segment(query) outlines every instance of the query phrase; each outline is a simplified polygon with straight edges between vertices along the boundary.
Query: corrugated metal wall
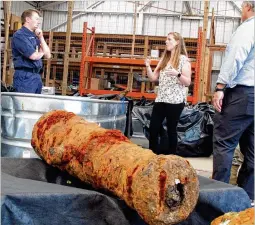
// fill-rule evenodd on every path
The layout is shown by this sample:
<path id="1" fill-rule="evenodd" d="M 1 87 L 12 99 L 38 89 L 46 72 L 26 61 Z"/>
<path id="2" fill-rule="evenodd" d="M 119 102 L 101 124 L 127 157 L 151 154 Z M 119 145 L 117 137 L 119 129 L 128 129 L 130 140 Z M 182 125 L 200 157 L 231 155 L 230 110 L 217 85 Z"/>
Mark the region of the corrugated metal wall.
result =
<path id="1" fill-rule="evenodd" d="M 198 27 L 203 25 L 203 17 L 189 18 L 184 16 L 187 12 L 184 1 L 151 1 L 148 5 L 144 5 L 149 1 L 140 1 L 137 10 L 137 19 L 136 34 L 161 36 L 165 36 L 171 31 L 180 32 L 183 37 L 187 37 L 196 38 L 198 33 Z M 122 34 L 133 34 L 133 23 L 135 6 L 134 2 L 128 1 L 102 1 L 100 4 L 99 1 L 75 1 L 73 13 L 73 17 L 72 32 L 82 32 L 83 27 L 83 22 L 88 22 L 89 27 L 95 27 L 97 33 Z M 228 43 L 231 35 L 240 23 L 240 12 L 233 5 L 230 1 L 210 1 L 210 13 L 214 7 L 216 19 L 215 27 L 216 37 L 216 43 Z M 43 13 L 43 30 L 66 31 L 67 9 L 67 3 L 61 3 L 52 7 L 45 9 Z M 204 7 L 203 1 L 189 1 L 191 10 L 194 15 L 203 15 Z M 19 15 L 26 9 L 32 7 L 24 2 L 17 2 L 13 1 L 12 8 L 14 14 Z M 221 53 L 215 53 L 214 59 L 213 68 L 218 70 L 220 68 L 222 55 Z M 209 20 L 208 30 L 210 30 L 210 18 Z M 209 31 L 207 36 L 209 39 Z"/>
<path id="2" fill-rule="evenodd" d="M 30 9 L 34 8 L 34 7 L 27 3 L 23 1 L 12 1 L 11 4 L 11 8 L 12 14 L 16 15 L 17 16 L 21 16 L 22 12 L 28 9 Z"/>
<path id="3" fill-rule="evenodd" d="M 74 16 L 72 31 L 75 32 L 82 32 L 82 24 L 86 21 L 90 27 L 95 26 L 97 33 L 101 33 L 132 34 L 133 30 L 134 7 L 134 3 L 122 1 L 106 1 L 94 8 L 89 8 L 97 1 L 75 1 L 73 16 Z M 180 13 L 185 14 L 187 11 L 183 1 L 155 1 L 143 9 L 143 15 L 138 13 L 137 24 L 137 34 L 161 36 L 165 36 L 170 31 L 181 32 L 184 37 L 197 37 L 198 27 L 203 25 L 202 17 L 194 19 L 190 19 L 186 17 L 177 15 Z M 233 6 L 231 2 L 211 1 L 210 6 L 211 10 L 214 6 L 216 18 L 216 43 L 227 43 L 231 35 L 240 23 L 240 19 L 235 17 L 241 16 L 237 9 Z M 67 11 L 67 3 L 63 3 L 44 11 L 44 21 L 43 26 L 44 30 L 64 31 L 66 30 L 66 26 L 65 22 L 67 18 L 66 9 Z M 194 14 L 203 14 L 203 2 L 197 1 L 190 1 L 190 6 Z M 140 21 L 138 17 L 142 17 Z M 139 1 L 141 5 L 143 2 Z"/>

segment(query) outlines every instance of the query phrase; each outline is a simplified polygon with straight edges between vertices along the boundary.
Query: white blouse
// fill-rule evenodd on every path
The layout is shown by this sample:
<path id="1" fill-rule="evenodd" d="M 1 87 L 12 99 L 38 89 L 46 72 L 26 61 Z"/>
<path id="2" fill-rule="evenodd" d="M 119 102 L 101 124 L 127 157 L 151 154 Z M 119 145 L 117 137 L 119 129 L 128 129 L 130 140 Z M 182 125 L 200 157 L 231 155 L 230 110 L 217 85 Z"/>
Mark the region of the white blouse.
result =
<path id="1" fill-rule="evenodd" d="M 159 82 L 158 93 L 155 102 L 160 102 L 176 104 L 186 102 L 187 94 L 186 88 L 185 85 L 181 84 L 178 78 L 178 77 L 165 74 L 167 70 L 171 69 L 171 65 L 167 65 L 163 70 L 160 70 Z M 178 67 L 178 71 L 181 73 L 183 65 L 190 60 L 185 55 L 181 55 L 180 58 L 179 66 Z"/>

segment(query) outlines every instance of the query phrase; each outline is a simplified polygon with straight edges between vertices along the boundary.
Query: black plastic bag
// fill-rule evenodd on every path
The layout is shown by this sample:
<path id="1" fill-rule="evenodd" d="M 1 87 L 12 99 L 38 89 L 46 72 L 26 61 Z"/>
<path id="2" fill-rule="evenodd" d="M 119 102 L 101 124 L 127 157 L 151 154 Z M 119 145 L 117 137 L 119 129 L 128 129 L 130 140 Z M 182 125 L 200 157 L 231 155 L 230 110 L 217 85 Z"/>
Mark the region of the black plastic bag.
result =
<path id="1" fill-rule="evenodd" d="M 213 122 L 214 110 L 212 106 L 206 103 L 199 103 L 199 104 L 192 106 L 185 107 L 180 117 L 180 120 L 177 127 L 178 138 L 177 155 L 185 157 L 209 157 L 212 153 L 213 149 L 212 148 Z M 153 106 L 134 106 L 133 111 L 133 116 L 140 120 L 144 127 L 144 133 L 147 139 L 149 139 L 149 127 L 151 116 Z M 168 154 L 168 138 L 167 133 L 166 120 L 162 123 L 162 128 L 159 135 L 159 148 L 157 152 L 160 154 Z"/>
<path id="2" fill-rule="evenodd" d="M 212 145 L 213 127 L 213 121 L 214 111 L 213 107 L 206 103 L 200 103 L 190 108 L 185 107 L 182 113 L 177 127 L 178 137 L 178 141 L 177 154 L 181 156 L 190 157 L 209 157 L 212 153 L 213 149 Z"/>
<path id="3" fill-rule="evenodd" d="M 7 85 L 9 86 L 5 85 L 2 81 L 1 83 L 1 92 L 15 92 L 15 90 L 13 86 L 11 85 Z"/>

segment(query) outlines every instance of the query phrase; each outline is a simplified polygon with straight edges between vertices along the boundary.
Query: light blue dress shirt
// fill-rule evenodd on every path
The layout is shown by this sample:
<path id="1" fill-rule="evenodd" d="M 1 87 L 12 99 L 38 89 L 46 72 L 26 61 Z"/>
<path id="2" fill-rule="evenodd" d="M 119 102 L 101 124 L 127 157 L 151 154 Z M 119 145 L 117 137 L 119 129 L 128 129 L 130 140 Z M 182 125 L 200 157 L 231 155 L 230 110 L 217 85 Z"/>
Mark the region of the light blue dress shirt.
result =
<path id="1" fill-rule="evenodd" d="M 255 59 L 254 44 L 254 25 L 255 17 L 253 16 L 242 23 L 232 35 L 230 42 L 227 46 L 225 53 L 225 56 L 223 60 L 218 78 L 217 83 L 226 84 L 228 88 L 232 88 L 237 85 L 254 86 L 254 75 L 255 77 L 254 70 Z"/>

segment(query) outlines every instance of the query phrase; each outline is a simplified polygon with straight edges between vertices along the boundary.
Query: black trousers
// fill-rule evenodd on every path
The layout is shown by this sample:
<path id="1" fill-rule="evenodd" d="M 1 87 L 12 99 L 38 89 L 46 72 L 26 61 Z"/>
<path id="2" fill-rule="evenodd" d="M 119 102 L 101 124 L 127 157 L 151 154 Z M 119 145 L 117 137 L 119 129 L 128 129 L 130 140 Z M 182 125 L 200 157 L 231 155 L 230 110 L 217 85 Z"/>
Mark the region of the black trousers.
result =
<path id="1" fill-rule="evenodd" d="M 176 154 L 177 142 L 178 141 L 177 136 L 177 130 L 176 130 L 180 116 L 185 104 L 183 103 L 177 104 L 173 104 L 157 102 L 154 105 L 150 122 L 149 134 L 149 147 L 154 153 L 159 154 L 161 153 L 160 149 L 158 149 L 158 144 L 159 146 L 158 140 L 160 132 L 162 128 L 162 124 L 165 118 L 166 118 L 167 129 L 169 144 L 168 149 L 170 150 L 165 154 Z"/>
<path id="2" fill-rule="evenodd" d="M 225 95 L 223 100 L 222 111 L 221 113 L 216 113 L 214 119 L 213 153 L 213 178 L 220 181 L 228 183 L 230 178 L 231 169 L 234 152 L 239 142 L 241 152 L 244 156 L 244 161 L 240 169 L 237 181 L 238 185 L 245 190 L 251 199 L 254 199 L 254 87 L 237 86 L 226 90 Z"/>

